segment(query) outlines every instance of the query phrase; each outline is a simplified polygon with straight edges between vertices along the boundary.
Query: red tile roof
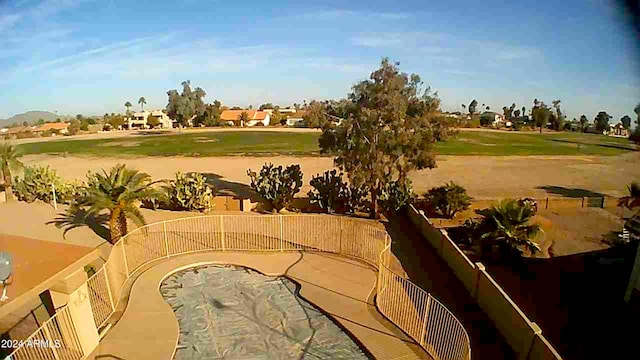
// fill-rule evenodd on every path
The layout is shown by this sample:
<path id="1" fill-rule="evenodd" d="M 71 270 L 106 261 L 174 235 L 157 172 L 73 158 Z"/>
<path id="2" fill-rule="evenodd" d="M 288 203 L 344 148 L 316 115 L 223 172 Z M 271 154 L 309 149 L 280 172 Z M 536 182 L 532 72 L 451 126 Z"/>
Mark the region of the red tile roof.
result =
<path id="1" fill-rule="evenodd" d="M 220 118 L 223 121 L 238 121 L 242 113 L 247 113 L 249 120 L 264 120 L 268 115 L 268 113 L 264 111 L 250 110 L 226 110 L 221 113 Z"/>

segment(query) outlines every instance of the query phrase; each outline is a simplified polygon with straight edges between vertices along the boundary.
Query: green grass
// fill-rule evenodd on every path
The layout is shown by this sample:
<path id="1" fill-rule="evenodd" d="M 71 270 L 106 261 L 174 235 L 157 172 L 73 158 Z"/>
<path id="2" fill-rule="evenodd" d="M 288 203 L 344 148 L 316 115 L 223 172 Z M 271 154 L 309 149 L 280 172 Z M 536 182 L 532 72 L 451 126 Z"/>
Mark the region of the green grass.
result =
<path id="1" fill-rule="evenodd" d="M 592 155 L 620 155 L 634 150 L 634 145 L 628 139 L 611 137 L 595 134 L 573 133 L 553 133 L 549 134 L 529 133 L 483 132 L 461 131 L 456 139 L 437 145 L 438 154 L 457 155 Z"/>
<path id="2" fill-rule="evenodd" d="M 24 144 L 18 146 L 24 154 L 59 154 L 63 153 L 115 157 L 144 155 L 149 156 L 173 156 L 177 155 L 190 156 L 253 155 L 319 155 L 318 141 L 319 133 L 304 133 L 232 131 L 230 132 L 209 132 L 161 135 L 141 135 L 110 139 L 76 140 L 70 139 Z M 529 133 L 473 132 L 461 131 L 457 138 L 437 145 L 437 153 L 445 155 L 619 155 L 634 150 L 633 144 L 626 139 L 615 138 L 592 134 L 570 133 L 546 134 Z"/>

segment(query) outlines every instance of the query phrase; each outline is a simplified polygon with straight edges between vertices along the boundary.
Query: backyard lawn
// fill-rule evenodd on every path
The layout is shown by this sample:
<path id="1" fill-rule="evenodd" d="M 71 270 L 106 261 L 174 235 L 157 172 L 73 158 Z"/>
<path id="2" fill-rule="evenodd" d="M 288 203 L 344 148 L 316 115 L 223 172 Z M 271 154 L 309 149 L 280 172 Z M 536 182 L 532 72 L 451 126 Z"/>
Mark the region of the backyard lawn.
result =
<path id="1" fill-rule="evenodd" d="M 114 157 L 131 155 L 162 156 L 202 156 L 241 155 L 319 155 L 318 139 L 321 134 L 310 132 L 231 131 L 227 132 L 204 132 L 176 134 L 140 134 L 117 138 L 77 140 L 66 138 L 59 140 L 38 142 L 19 145 L 19 149 L 25 154 L 79 154 Z M 456 138 L 437 145 L 437 154 L 446 155 L 618 155 L 634 150 L 634 145 L 626 139 L 616 138 L 593 134 L 571 133 L 550 134 L 466 131 L 462 131 Z"/>

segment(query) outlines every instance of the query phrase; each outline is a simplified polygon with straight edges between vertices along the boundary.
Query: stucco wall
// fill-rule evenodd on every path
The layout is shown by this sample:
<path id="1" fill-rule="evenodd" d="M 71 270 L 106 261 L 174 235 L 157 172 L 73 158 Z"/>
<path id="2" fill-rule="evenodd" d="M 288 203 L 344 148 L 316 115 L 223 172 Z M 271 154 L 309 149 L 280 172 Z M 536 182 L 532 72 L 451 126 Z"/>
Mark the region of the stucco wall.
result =
<path id="1" fill-rule="evenodd" d="M 437 229 L 422 212 L 421 213 L 411 204 L 408 209 L 408 215 L 410 219 L 418 228 L 425 239 L 435 248 L 437 252 L 452 270 L 479 305 L 487 314 L 517 354 L 519 359 L 535 360 L 562 359 L 553 347 L 544 337 L 536 322 L 531 322 L 518 306 L 489 274 L 482 263 L 473 263 L 460 249 L 444 230 Z"/>

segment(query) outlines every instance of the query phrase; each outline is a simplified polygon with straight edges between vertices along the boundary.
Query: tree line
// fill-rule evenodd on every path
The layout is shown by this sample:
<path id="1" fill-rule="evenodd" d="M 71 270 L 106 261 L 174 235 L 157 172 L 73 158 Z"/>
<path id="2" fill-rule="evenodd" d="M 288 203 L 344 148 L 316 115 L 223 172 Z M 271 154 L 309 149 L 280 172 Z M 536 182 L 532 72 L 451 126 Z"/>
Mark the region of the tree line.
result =
<path id="1" fill-rule="evenodd" d="M 548 128 L 557 131 L 575 131 L 600 133 L 611 130 L 610 120 L 614 118 L 605 111 L 598 112 L 594 118 L 590 121 L 586 115 L 582 114 L 579 119 L 575 118 L 571 120 L 567 120 L 566 116 L 561 107 L 561 99 L 552 100 L 551 106 L 535 98 L 528 114 L 526 106 L 519 107 L 513 102 L 510 106 L 502 106 L 502 114 L 505 120 L 512 122 L 514 130 L 518 130 L 524 126 L 537 127 L 541 133 L 543 128 Z M 479 108 L 486 111 L 482 112 L 478 111 L 478 101 L 474 99 L 467 105 L 461 104 L 463 111 L 468 111 L 471 125 L 476 124 L 480 126 L 488 126 L 492 124 L 496 113 L 490 111 L 490 107 L 483 104 Z M 633 134 L 640 137 L 640 103 L 633 110 L 636 116 L 636 129 Z M 630 130 L 632 120 L 629 115 L 624 115 L 618 120 L 626 130 Z"/>

